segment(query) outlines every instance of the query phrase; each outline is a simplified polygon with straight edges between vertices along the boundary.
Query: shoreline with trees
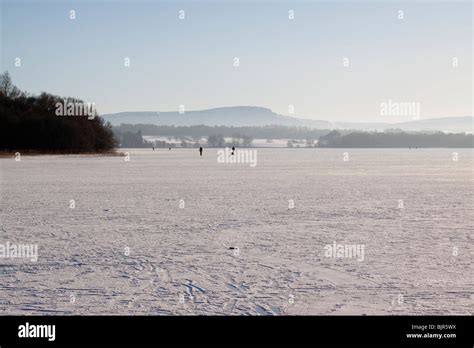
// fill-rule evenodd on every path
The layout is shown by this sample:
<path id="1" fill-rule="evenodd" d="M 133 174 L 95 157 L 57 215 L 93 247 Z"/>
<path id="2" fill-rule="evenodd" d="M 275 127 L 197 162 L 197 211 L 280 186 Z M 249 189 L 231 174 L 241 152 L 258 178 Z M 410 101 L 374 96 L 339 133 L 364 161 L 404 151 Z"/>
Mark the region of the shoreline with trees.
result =
<path id="1" fill-rule="evenodd" d="M 474 138 L 473 134 L 457 133 L 459 134 L 438 132 L 430 133 L 409 133 L 396 130 L 382 132 L 352 132 L 344 135 L 337 131 L 333 131 L 326 135 L 319 138 L 317 147 L 322 148 L 474 148 Z"/>
<path id="2" fill-rule="evenodd" d="M 119 127 L 113 127 L 114 133 L 119 140 L 120 147 L 157 148 L 194 148 L 202 146 L 213 148 L 221 148 L 229 146 L 260 148 L 470 148 L 474 147 L 474 135 L 464 133 L 422 132 L 406 132 L 394 129 L 383 132 L 369 132 L 345 130 L 309 130 L 322 135 L 316 137 L 308 136 L 308 129 L 303 128 L 278 126 L 261 127 L 185 126 L 176 127 L 151 125 L 155 131 L 155 135 L 142 135 L 141 125 L 123 125 Z M 242 127 L 246 129 L 256 138 L 235 131 L 242 131 Z M 159 140 L 148 140 L 143 137 L 153 138 L 159 133 Z M 268 133 L 273 129 L 277 129 L 277 134 Z M 298 135 L 290 139 L 288 135 Z M 260 140 L 259 144 L 255 144 L 255 140 Z M 176 129 L 176 133 L 169 132 Z M 276 140 L 280 143 L 275 145 Z"/>
<path id="3" fill-rule="evenodd" d="M 117 143 L 112 131 L 112 127 L 96 114 L 95 110 L 91 109 L 91 104 L 75 98 L 65 98 L 49 94 L 44 92 L 36 96 L 20 90 L 12 83 L 9 73 L 6 72 L 0 75 L 0 151 L 4 154 L 13 154 L 17 152 L 27 154 L 91 154 L 116 155 Z M 65 105 L 69 105 L 67 109 L 63 109 Z"/>

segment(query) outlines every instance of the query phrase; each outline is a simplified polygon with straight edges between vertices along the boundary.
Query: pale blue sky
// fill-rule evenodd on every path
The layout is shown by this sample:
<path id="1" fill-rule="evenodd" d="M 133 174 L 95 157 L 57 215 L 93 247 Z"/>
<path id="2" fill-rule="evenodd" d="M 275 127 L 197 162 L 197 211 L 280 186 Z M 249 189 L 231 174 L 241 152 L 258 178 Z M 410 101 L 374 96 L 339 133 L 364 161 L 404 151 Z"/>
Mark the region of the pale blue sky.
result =
<path id="1" fill-rule="evenodd" d="M 99 113 L 127 111 L 176 111 L 181 103 L 189 110 L 238 105 L 264 106 L 282 114 L 288 114 L 288 105 L 294 105 L 295 116 L 315 119 L 354 121 L 397 122 L 411 119 L 380 115 L 380 103 L 388 100 L 421 103 L 421 118 L 472 115 L 472 5 L 470 1 L 446 2 L 412 1 L 408 2 L 354 1 L 177 1 L 22 1 L 2 0 L 2 70 L 9 70 L 17 86 L 34 94 L 44 91 L 63 96 L 72 96 L 96 103 Z M 69 20 L 69 10 L 76 10 L 76 20 Z M 185 10 L 185 20 L 178 20 L 178 10 Z M 288 20 L 288 10 L 295 10 L 295 20 Z M 124 57 L 131 57 L 131 67 L 124 67 Z M 233 57 L 240 57 L 240 67 L 233 67 Z M 343 57 L 349 57 L 350 67 L 343 67 Z M 21 67 L 15 67 L 15 57 L 21 57 Z M 404 20 L 397 19 L 399 10 L 404 10 Z M 459 66 L 454 68 L 452 62 L 454 56 L 458 58 Z"/>

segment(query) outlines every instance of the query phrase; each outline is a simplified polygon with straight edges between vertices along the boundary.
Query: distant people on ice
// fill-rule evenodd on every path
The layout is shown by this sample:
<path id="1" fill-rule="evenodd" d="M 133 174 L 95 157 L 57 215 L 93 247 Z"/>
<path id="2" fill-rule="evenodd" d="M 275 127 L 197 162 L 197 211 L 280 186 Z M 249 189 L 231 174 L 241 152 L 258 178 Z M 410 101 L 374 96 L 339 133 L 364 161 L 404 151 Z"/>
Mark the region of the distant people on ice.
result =
<path id="1" fill-rule="evenodd" d="M 203 150 L 203 148 L 201 147 L 199 148 L 200 156 L 202 156 Z"/>

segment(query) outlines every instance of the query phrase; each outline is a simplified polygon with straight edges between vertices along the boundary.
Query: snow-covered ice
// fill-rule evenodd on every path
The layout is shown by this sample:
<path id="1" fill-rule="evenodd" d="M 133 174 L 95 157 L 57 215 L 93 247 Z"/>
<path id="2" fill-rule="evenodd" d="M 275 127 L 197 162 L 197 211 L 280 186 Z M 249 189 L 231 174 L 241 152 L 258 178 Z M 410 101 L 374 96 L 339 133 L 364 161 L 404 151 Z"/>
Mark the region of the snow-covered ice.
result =
<path id="1" fill-rule="evenodd" d="M 199 314 L 266 315 L 305 314 L 473 314 L 474 287 L 473 266 L 473 152 L 468 149 L 258 149 L 258 165 L 217 163 L 217 149 L 205 149 L 202 159 L 196 149 L 130 149 L 130 161 L 115 157 L 69 155 L 59 156 L 22 156 L 19 163 L 12 158 L 1 158 L 1 221 L 0 243 L 38 244 L 38 260 L 0 258 L 0 314 L 136 314 L 159 315 Z M 326 257 L 325 247 L 334 243 L 364 246 L 364 259 Z M 458 152 L 458 160 L 453 162 L 453 152 Z"/>

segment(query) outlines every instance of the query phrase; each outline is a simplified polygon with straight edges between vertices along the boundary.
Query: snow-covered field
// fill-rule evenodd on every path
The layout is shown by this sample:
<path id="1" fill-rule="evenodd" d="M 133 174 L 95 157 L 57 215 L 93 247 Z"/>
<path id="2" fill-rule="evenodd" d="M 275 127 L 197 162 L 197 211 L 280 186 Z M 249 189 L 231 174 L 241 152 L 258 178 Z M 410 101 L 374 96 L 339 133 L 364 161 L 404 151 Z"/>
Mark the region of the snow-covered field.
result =
<path id="1" fill-rule="evenodd" d="M 468 149 L 258 149 L 258 164 L 254 168 L 246 164 L 217 163 L 217 149 L 205 149 L 202 159 L 196 149 L 130 149 L 130 162 L 121 157 L 81 156 L 22 156 L 18 162 L 11 158 L 1 158 L 1 219 L 0 244 L 38 244 L 38 259 L 0 258 L 0 315 L 19 314 L 230 314 L 234 315 L 335 314 L 473 314 L 474 287 L 473 256 L 473 152 Z M 334 244 L 355 245 L 362 253 L 355 257 L 327 257 L 327 249 Z M 453 152 L 458 152 L 458 160 L 453 162 Z"/>

